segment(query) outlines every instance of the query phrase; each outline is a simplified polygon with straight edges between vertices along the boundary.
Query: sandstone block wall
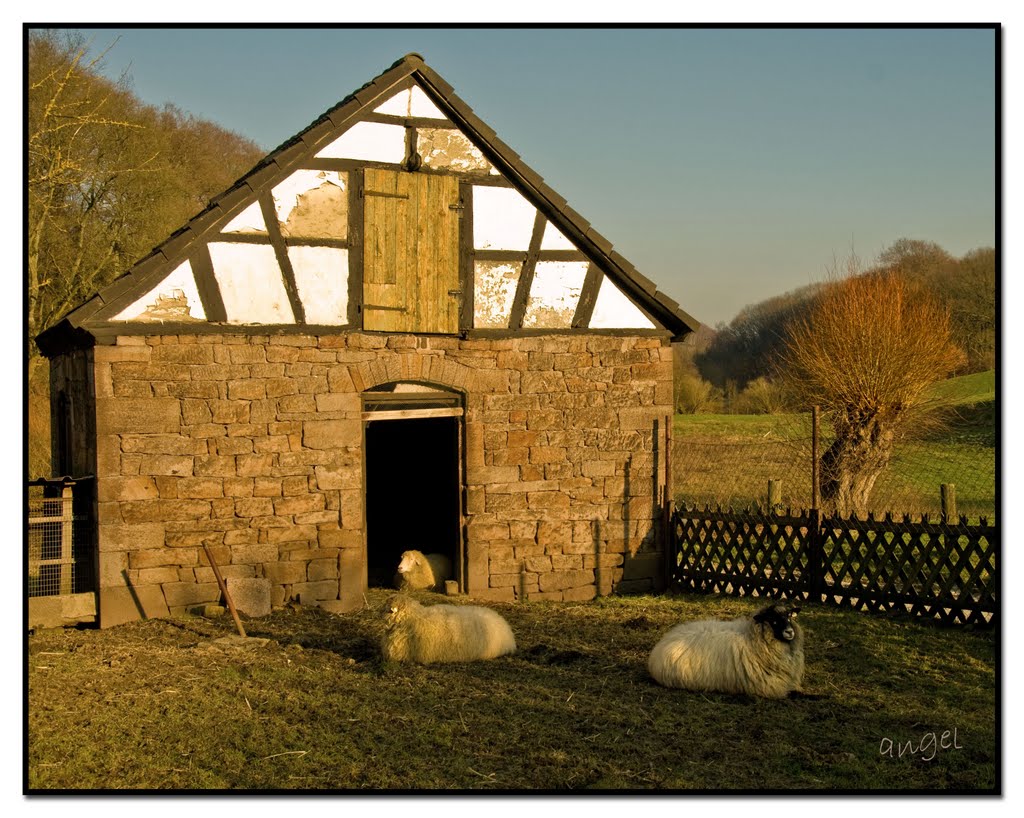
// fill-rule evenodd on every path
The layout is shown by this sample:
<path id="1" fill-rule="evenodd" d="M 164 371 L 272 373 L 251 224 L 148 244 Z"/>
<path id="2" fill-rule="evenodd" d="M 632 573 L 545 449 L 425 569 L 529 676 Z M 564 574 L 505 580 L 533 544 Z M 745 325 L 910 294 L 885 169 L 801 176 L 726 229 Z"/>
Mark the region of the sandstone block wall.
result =
<path id="1" fill-rule="evenodd" d="M 94 348 L 95 459 L 100 565 L 100 616 L 103 626 L 144 615 L 172 614 L 217 600 L 218 589 L 202 545 L 209 546 L 225 577 L 268 581 L 273 606 L 291 599 L 359 601 L 365 581 L 361 391 L 383 383 L 404 380 L 434 383 L 464 392 L 465 540 L 468 594 L 484 599 L 585 599 L 614 590 L 653 590 L 663 571 L 656 530 L 660 512 L 656 498 L 665 470 L 654 426 L 671 413 L 672 367 L 669 340 L 651 336 L 559 335 L 493 339 L 351 333 L 343 335 L 199 335 L 128 337 Z"/>

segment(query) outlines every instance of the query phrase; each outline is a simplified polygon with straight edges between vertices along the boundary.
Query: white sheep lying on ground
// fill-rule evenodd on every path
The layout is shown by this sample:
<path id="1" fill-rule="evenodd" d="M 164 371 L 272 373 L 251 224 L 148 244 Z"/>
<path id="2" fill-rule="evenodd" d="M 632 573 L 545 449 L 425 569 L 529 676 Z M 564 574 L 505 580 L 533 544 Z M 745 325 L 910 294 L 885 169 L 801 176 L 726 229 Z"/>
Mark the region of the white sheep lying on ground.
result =
<path id="1" fill-rule="evenodd" d="M 385 661 L 401 661 L 425 664 L 437 662 L 464 662 L 490 659 L 514 652 L 517 646 L 509 624 L 497 612 L 484 607 L 443 604 L 424 606 L 409 597 L 395 595 L 388 599 L 383 610 L 387 629 L 380 645 Z"/>
<path id="2" fill-rule="evenodd" d="M 667 687 L 781 698 L 800 689 L 804 668 L 803 632 L 795 620 L 799 608 L 786 602 L 767 606 L 751 617 L 743 617 L 729 621 L 711 620 L 693 621 L 674 626 L 653 648 L 648 661 L 649 672 L 657 682 Z"/>
<path id="3" fill-rule="evenodd" d="M 446 580 L 450 579 L 452 575 L 452 567 L 449 558 L 441 554 L 434 553 L 426 555 L 417 550 L 408 550 L 403 553 L 395 577 L 395 586 L 401 590 L 415 590 L 426 589 L 438 591 L 442 591 Z"/>

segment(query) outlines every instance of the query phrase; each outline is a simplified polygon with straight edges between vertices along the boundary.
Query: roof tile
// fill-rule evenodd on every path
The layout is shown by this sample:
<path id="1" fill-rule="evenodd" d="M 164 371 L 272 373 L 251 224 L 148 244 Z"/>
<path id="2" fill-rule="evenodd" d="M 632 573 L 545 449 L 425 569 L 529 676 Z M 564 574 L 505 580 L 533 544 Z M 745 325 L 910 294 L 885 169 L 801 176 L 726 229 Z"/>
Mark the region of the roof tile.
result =
<path id="1" fill-rule="evenodd" d="M 336 130 L 336 127 L 330 119 L 324 119 L 302 132 L 300 137 L 307 150 L 314 150 Z"/>
<path id="2" fill-rule="evenodd" d="M 608 240 L 597 231 L 591 227 L 585 233 L 586 238 L 592 242 L 606 255 L 610 255 L 612 252 L 613 246 L 609 240 Z"/>
<path id="3" fill-rule="evenodd" d="M 585 236 L 590 227 L 590 223 L 585 219 L 576 211 L 571 206 L 565 205 L 561 210 L 562 214 L 571 222 L 581 235 Z"/>

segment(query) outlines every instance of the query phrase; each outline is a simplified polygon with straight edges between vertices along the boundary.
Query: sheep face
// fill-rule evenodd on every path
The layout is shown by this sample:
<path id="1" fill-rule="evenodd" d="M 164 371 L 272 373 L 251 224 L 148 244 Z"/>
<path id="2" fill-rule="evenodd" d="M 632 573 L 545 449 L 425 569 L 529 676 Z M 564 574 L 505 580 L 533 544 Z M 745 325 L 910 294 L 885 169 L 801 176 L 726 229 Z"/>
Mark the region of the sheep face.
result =
<path id="1" fill-rule="evenodd" d="M 422 558 L 422 554 L 417 551 L 405 551 L 402 555 L 397 571 L 400 574 L 405 574 L 411 572 Z"/>
<path id="2" fill-rule="evenodd" d="M 776 639 L 783 642 L 792 642 L 798 636 L 799 628 L 794 620 L 801 609 L 797 606 L 787 603 L 778 603 L 766 607 L 754 615 L 753 619 L 770 627 Z"/>

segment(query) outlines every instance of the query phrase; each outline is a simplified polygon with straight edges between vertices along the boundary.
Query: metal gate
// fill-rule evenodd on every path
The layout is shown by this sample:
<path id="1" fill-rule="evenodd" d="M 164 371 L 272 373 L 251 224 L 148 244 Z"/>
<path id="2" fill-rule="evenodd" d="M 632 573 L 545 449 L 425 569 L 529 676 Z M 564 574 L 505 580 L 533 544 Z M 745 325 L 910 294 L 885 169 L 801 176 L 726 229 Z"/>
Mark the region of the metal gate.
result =
<path id="1" fill-rule="evenodd" d="M 39 479 L 28 483 L 26 541 L 27 596 L 29 603 L 29 627 L 50 627 L 96 620 L 96 550 L 92 518 L 94 478 Z"/>

